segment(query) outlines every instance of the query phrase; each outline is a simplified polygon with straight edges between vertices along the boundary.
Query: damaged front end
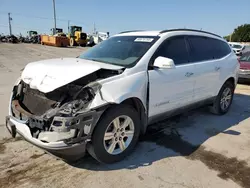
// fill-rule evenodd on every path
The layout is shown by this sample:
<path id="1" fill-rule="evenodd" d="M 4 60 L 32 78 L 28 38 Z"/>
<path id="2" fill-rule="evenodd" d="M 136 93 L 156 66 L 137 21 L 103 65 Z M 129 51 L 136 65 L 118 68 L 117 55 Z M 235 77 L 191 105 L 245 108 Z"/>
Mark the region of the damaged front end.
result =
<path id="1" fill-rule="evenodd" d="M 11 103 L 11 108 L 13 112 L 13 116 L 18 119 L 26 122 L 30 129 L 32 136 L 44 142 L 55 142 L 63 140 L 67 143 L 69 142 L 73 143 L 77 139 L 86 137 L 88 134 L 95 118 L 87 108 L 89 104 L 93 99 L 96 91 L 91 87 L 86 87 L 82 88 L 81 86 L 73 85 L 67 85 L 48 93 L 43 93 L 37 90 L 31 89 L 28 85 L 20 81 L 19 85 L 14 87 L 13 91 L 13 95 Z M 98 89 L 97 85 L 95 89 Z"/>
<path id="2" fill-rule="evenodd" d="M 74 156 L 85 153 L 85 147 L 87 142 L 90 141 L 92 132 L 97 122 L 107 106 L 102 107 L 94 110 L 89 108 L 97 93 L 100 92 L 101 86 L 98 82 L 89 75 L 77 80 L 47 93 L 43 93 L 36 89 L 32 89 L 28 84 L 21 80 L 18 84 L 14 86 L 11 97 L 9 115 L 6 124 L 12 124 L 8 127 L 13 127 L 13 124 L 18 133 L 28 141 L 35 145 L 48 151 L 53 154 L 62 158 L 70 159 Z M 75 148 L 74 151 L 71 149 Z"/>

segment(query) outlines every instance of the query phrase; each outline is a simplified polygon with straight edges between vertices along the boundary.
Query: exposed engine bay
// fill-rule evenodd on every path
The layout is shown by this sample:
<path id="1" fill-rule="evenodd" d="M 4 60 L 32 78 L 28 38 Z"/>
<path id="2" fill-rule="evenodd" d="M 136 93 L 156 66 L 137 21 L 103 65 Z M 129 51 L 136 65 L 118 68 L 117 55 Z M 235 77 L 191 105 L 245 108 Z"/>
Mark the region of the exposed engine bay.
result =
<path id="1" fill-rule="evenodd" d="M 11 107 L 13 116 L 18 119 L 26 122 L 30 129 L 32 136 L 44 142 L 49 142 L 64 141 L 67 143 L 75 143 L 87 138 L 91 130 L 96 123 L 101 112 L 91 111 L 88 107 L 98 91 L 100 93 L 101 85 L 96 81 L 120 74 L 124 71 L 120 70 L 113 70 L 101 69 L 63 86 L 47 93 L 40 92 L 39 90 L 33 89 L 27 84 L 22 81 L 13 89 L 13 95 L 11 103 Z"/>

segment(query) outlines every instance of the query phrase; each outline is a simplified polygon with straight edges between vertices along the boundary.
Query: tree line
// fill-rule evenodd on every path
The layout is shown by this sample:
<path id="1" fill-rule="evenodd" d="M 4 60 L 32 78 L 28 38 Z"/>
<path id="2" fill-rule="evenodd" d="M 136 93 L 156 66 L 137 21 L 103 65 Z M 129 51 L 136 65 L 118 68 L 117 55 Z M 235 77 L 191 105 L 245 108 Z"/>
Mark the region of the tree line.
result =
<path id="1" fill-rule="evenodd" d="M 225 36 L 224 37 L 227 41 L 240 42 L 250 42 L 250 24 L 243 24 L 245 25 L 241 25 L 234 29 L 234 31 L 231 35 Z"/>

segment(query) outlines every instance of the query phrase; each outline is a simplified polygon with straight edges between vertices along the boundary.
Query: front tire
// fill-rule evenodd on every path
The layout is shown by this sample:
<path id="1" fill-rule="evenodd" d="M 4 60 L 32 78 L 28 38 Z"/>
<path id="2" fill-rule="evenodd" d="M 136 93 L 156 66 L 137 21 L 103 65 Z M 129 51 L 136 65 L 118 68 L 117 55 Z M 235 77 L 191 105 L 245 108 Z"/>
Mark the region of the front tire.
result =
<path id="1" fill-rule="evenodd" d="M 72 47 L 76 45 L 75 39 L 74 38 L 70 38 L 70 46 Z"/>
<path id="2" fill-rule="evenodd" d="M 230 108 L 233 98 L 235 86 L 229 81 L 225 83 L 220 90 L 219 93 L 216 98 L 214 102 L 212 107 L 211 108 L 211 112 L 218 115 L 222 115 L 226 113 L 227 113 Z"/>
<path id="3" fill-rule="evenodd" d="M 92 136 L 92 141 L 87 147 L 89 153 L 97 160 L 102 163 L 112 163 L 120 161 L 132 152 L 138 140 L 140 132 L 140 121 L 139 116 L 136 110 L 130 106 L 121 104 L 123 105 L 118 105 L 107 110 L 100 119 L 96 126 L 96 127 Z"/>

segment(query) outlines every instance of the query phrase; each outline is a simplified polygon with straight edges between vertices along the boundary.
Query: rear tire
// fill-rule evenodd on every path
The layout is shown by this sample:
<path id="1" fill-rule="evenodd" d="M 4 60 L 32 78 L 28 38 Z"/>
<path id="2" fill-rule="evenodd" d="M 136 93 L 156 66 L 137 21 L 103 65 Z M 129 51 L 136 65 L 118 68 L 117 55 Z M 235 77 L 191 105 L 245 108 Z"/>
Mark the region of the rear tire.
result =
<path id="1" fill-rule="evenodd" d="M 140 132 L 140 121 L 139 116 L 137 112 L 133 107 L 126 105 L 121 104 L 111 108 L 106 111 L 100 119 L 96 126 L 96 127 L 92 136 L 92 142 L 87 145 L 87 148 L 90 155 L 100 162 L 103 163 L 112 163 L 120 161 L 130 154 L 134 148 L 138 140 Z"/>
<path id="2" fill-rule="evenodd" d="M 214 102 L 212 107 L 210 108 L 211 112 L 218 115 L 222 115 L 226 113 L 227 113 L 230 108 L 233 98 L 235 86 L 230 82 L 229 81 L 225 83 L 220 90 L 219 93 L 216 98 Z"/>

